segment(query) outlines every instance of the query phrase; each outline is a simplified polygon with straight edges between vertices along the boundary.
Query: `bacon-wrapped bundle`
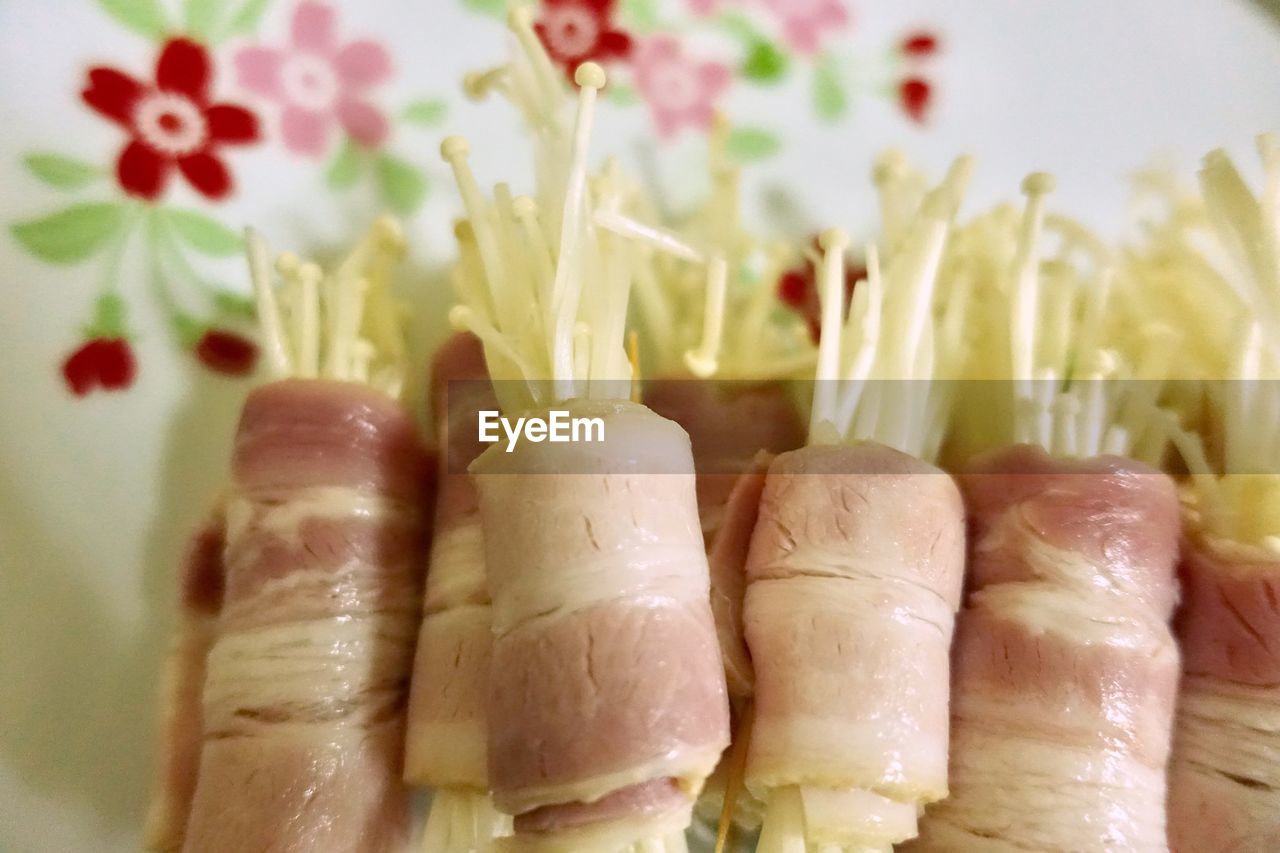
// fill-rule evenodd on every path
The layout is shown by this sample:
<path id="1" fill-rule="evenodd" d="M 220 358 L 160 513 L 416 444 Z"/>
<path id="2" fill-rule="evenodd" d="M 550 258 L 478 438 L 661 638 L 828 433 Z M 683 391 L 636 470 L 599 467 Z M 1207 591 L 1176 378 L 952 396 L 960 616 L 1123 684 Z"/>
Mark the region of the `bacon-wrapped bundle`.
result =
<path id="1" fill-rule="evenodd" d="M 755 670 L 755 719 L 745 773 L 746 788 L 768 804 L 766 831 L 785 830 L 785 819 L 771 817 L 790 800 L 803 811 L 804 837 L 812 843 L 880 847 L 914 836 L 917 806 L 947 795 L 948 657 L 954 612 L 959 603 L 964 563 L 964 525 L 959 493 L 950 477 L 931 465 L 877 443 L 811 447 L 778 456 L 768 470 L 746 566 L 745 633 Z"/>
<path id="2" fill-rule="evenodd" d="M 1179 527 L 1177 494 L 1171 479 L 1152 467 L 1113 456 L 1064 461 L 1027 444 L 980 457 L 959 479 L 971 520 L 971 588 L 957 625 L 952 694 L 950 798 L 929 809 L 912 850 L 1152 851 L 1165 848 L 1165 773 L 1178 677 L 1178 654 L 1167 623 L 1177 595 L 1174 574 Z"/>
<path id="3" fill-rule="evenodd" d="M 1184 601 L 1174 623 L 1185 656 L 1174 747 L 1169 774 L 1169 844 L 1176 853 L 1216 850 L 1251 853 L 1280 849 L 1280 556 L 1261 547 L 1200 535 L 1193 529 L 1186 542 L 1181 568 Z"/>
<path id="4" fill-rule="evenodd" d="M 728 742 L 728 709 L 723 675 L 708 598 L 708 574 L 695 504 L 693 467 L 687 437 L 677 425 L 632 402 L 570 401 L 564 405 L 574 416 L 602 418 L 604 441 L 574 444 L 519 443 L 512 454 L 495 445 L 473 464 L 485 530 L 486 561 L 493 603 L 494 642 L 489 697 L 489 770 L 497 806 L 515 816 L 516 842 L 533 850 L 616 850 L 645 839 L 677 837 L 689 824 L 693 800 Z"/>
<path id="5" fill-rule="evenodd" d="M 1169 842 L 1176 853 L 1206 850 L 1257 853 L 1280 850 L 1280 432 L 1276 431 L 1280 401 L 1280 277 L 1280 138 L 1266 133 L 1257 139 L 1262 179 L 1253 185 L 1224 149 L 1209 152 L 1200 163 L 1198 196 L 1167 189 L 1167 216 L 1148 231 L 1149 243 L 1131 254 L 1153 275 L 1134 276 L 1130 302 L 1144 311 L 1161 311 L 1183 336 L 1173 372 L 1211 380 L 1184 385 L 1178 420 L 1199 435 L 1171 426 L 1179 453 L 1191 474 L 1185 486 L 1181 605 L 1173 623 L 1183 651 L 1183 674 L 1169 775 Z M 1197 294 L 1195 298 L 1168 299 L 1178 292 Z"/>
<path id="6" fill-rule="evenodd" d="M 424 599 L 424 615 L 419 634 L 408 706 L 405 777 L 410 783 L 436 788 L 423 844 L 430 850 L 472 849 L 505 830 L 488 797 L 486 696 L 492 640 L 492 617 L 486 579 L 480 514 L 475 486 L 465 469 L 485 447 L 478 440 L 477 412 L 497 408 L 479 339 L 461 332 L 448 338 L 432 359 L 431 400 L 441 452 L 438 493 Z"/>
<path id="7" fill-rule="evenodd" d="M 488 388 L 481 347 L 473 336 L 458 334 L 445 342 L 432 363 L 432 397 L 441 449 L 439 487 L 424 601 L 424 614 L 415 659 L 409 706 L 406 748 L 406 779 L 416 785 L 487 788 L 484 704 L 491 630 L 478 502 L 466 468 L 481 450 L 475 423 L 478 408 L 496 408 Z"/>
<path id="8" fill-rule="evenodd" d="M 184 849 L 192 851 L 292 850 L 390 851 L 405 841 L 409 804 L 401 781 L 406 690 L 419 610 L 425 462 L 411 418 L 388 395 L 352 382 L 290 379 L 260 387 L 248 397 L 236 437 L 231 489 L 226 502 L 225 591 L 216 640 L 208 656 L 203 702 L 203 745 Z"/>

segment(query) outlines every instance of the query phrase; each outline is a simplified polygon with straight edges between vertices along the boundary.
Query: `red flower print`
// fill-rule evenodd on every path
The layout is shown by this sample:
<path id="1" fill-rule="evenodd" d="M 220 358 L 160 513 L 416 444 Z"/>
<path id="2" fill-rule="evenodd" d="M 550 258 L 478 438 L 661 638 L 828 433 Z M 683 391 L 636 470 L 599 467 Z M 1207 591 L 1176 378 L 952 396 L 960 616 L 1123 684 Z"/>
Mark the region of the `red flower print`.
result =
<path id="1" fill-rule="evenodd" d="M 62 374 L 69 390 L 77 396 L 84 396 L 98 387 L 108 391 L 124 390 L 131 386 L 137 374 L 136 362 L 128 342 L 123 338 L 99 338 L 90 339 L 71 354 L 62 364 Z"/>
<path id="2" fill-rule="evenodd" d="M 369 91 L 392 76 L 391 57 L 382 45 L 366 38 L 339 43 L 336 11 L 326 4 L 309 0 L 298 5 L 292 16 L 290 42 L 284 47 L 251 46 L 241 49 L 234 58 L 240 86 L 281 106 L 281 130 L 285 147 L 295 153 L 318 157 L 327 149 L 334 124 L 367 149 L 380 147 L 391 133 L 387 117 L 369 101 Z"/>
<path id="3" fill-rule="evenodd" d="M 543 0 L 541 11 L 533 26 L 551 58 L 562 66 L 571 80 L 578 65 L 588 61 L 604 62 L 629 57 L 632 47 L 632 39 L 627 33 L 614 27 L 611 20 L 614 10 L 615 0 Z"/>
<path id="4" fill-rule="evenodd" d="M 813 273 L 807 264 L 805 267 L 788 270 L 780 277 L 778 285 L 778 297 L 786 306 L 799 310 L 803 309 L 813 291 Z"/>
<path id="5" fill-rule="evenodd" d="M 777 294 L 780 301 L 800 315 L 805 321 L 813 342 L 818 343 L 821 330 L 821 308 L 815 269 L 811 263 L 806 263 L 785 272 L 780 276 L 777 286 Z M 846 316 L 855 285 L 861 279 L 866 277 L 866 269 L 857 263 L 846 262 L 844 312 Z M 811 244 L 817 249 L 817 237 Z"/>
<path id="6" fill-rule="evenodd" d="M 81 97 L 92 109 L 126 129 L 131 137 L 118 159 L 116 171 L 121 185 L 131 195 L 154 201 L 163 194 L 175 165 L 195 189 L 210 199 L 223 199 L 232 191 L 232 177 L 217 152 L 222 145 L 248 144 L 260 138 L 257 117 L 244 108 L 230 104 L 208 103 L 212 70 L 209 55 L 201 45 L 181 37 L 165 43 L 156 66 L 154 84 L 138 80 L 118 70 L 102 66 L 91 68 Z"/>
<path id="7" fill-rule="evenodd" d="M 906 56 L 921 58 L 932 55 L 938 51 L 939 41 L 936 35 L 926 30 L 918 30 L 906 34 L 899 43 L 899 50 Z"/>
<path id="8" fill-rule="evenodd" d="M 918 77 L 909 77 L 902 80 L 899 84 L 899 100 L 903 110 L 910 118 L 918 123 L 925 123 L 932 100 L 932 88 L 928 81 Z"/>
<path id="9" fill-rule="evenodd" d="M 259 350 L 255 343 L 236 333 L 219 329 L 208 329 L 203 333 L 194 346 L 194 353 L 204 366 L 216 372 L 231 376 L 245 376 L 252 372 L 256 364 Z"/>

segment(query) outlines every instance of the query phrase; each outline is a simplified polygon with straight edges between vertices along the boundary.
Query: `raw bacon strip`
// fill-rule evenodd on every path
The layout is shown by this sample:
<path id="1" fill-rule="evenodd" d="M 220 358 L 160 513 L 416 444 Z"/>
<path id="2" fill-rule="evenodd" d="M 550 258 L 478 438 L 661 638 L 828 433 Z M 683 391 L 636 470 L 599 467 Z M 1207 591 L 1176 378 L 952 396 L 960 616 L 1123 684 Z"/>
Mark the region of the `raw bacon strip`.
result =
<path id="1" fill-rule="evenodd" d="M 432 363 L 432 397 L 441 447 L 440 487 L 424 599 L 424 617 L 420 630 L 410 694 L 406 743 L 406 779 L 414 784 L 438 787 L 463 786 L 484 791 L 488 790 L 485 702 L 491 645 L 491 614 L 484 569 L 484 557 L 478 500 L 466 467 L 485 448 L 478 440 L 477 411 L 497 409 L 485 368 L 482 348 L 474 335 L 456 334 L 443 345 Z"/>
<path id="2" fill-rule="evenodd" d="M 1165 769 L 1178 675 L 1178 654 L 1167 624 L 1177 594 L 1173 574 L 1179 527 L 1177 497 L 1171 479 L 1149 466 L 1112 456 L 1067 462 L 1024 444 L 982 457 L 960 480 L 970 514 L 972 538 L 971 593 L 958 621 L 952 692 L 951 796 L 928 810 L 913 850 L 1151 851 L 1165 848 Z"/>
<path id="3" fill-rule="evenodd" d="M 1209 391 L 1180 413 L 1182 422 L 1196 425 L 1199 436 L 1179 432 L 1178 449 L 1191 474 L 1185 497 L 1187 531 L 1181 573 L 1184 596 L 1174 624 L 1184 652 L 1183 678 L 1170 771 L 1170 844 L 1175 851 L 1224 850 L 1258 853 L 1280 849 L 1280 442 L 1276 427 L 1280 399 L 1280 312 L 1276 311 L 1280 210 L 1280 138 L 1267 133 L 1257 139 L 1263 179 L 1254 186 L 1221 148 L 1204 156 L 1199 174 L 1201 198 L 1169 192 L 1168 219 L 1153 230 L 1142 260 L 1148 268 L 1169 266 L 1174 275 L 1136 276 L 1151 292 L 1138 294 L 1143 311 L 1161 311 L 1185 336 L 1178 367 L 1209 379 Z M 1170 283 L 1199 289 L 1196 299 L 1168 300 Z M 1209 265 L 1226 272 L 1206 276 Z"/>
<path id="4" fill-rule="evenodd" d="M 192 851 L 292 850 L 383 851 L 399 848 L 407 831 L 407 798 L 401 782 L 405 693 L 419 611 L 424 462 L 410 417 L 384 393 L 347 382 L 290 379 L 259 388 L 248 398 L 237 436 L 227 510 L 225 599 L 204 692 L 204 745 L 185 849 Z"/>
<path id="5" fill-rule="evenodd" d="M 486 530 L 503 531 L 485 538 L 495 635 L 489 699 L 491 779 L 498 807 L 517 816 L 517 841 L 530 849 L 558 849 L 569 842 L 556 831 L 571 829 L 576 849 L 607 849 L 681 830 L 689 824 L 692 802 L 728 742 L 728 713 L 723 674 L 708 598 L 707 564 L 698 527 L 689 441 L 679 427 L 632 402 L 574 401 L 566 406 L 574 416 L 603 417 L 605 441 L 587 444 L 518 444 L 514 453 L 491 447 L 473 466 Z M 662 797 L 624 791 L 661 780 Z M 645 803 L 640 812 L 618 803 Z"/>
<path id="6" fill-rule="evenodd" d="M 180 593 L 180 620 L 168 657 L 164 680 L 164 702 L 154 778 L 156 786 L 149 806 L 144 835 L 147 849 L 173 852 L 182 848 L 198 773 L 203 732 L 202 699 L 208 653 L 216 640 L 218 614 L 222 607 L 224 584 L 223 552 L 225 529 L 221 506 L 191 537 L 184 560 Z"/>
<path id="7" fill-rule="evenodd" d="M 961 593 L 964 532 L 960 496 L 951 478 L 934 467 L 882 445 L 865 443 L 849 446 L 814 446 L 778 456 L 769 468 L 746 568 L 745 632 L 755 669 L 755 719 L 745 779 L 748 790 L 771 805 L 778 791 L 799 790 L 807 839 L 881 846 L 913 835 L 915 806 L 947 795 L 948 657 L 953 617 Z M 842 815 L 843 827 L 829 824 L 833 815 Z M 833 809 L 831 797 L 850 800 Z M 873 810 L 894 813 L 877 818 Z M 896 811 L 910 819 L 903 826 Z"/>
<path id="8" fill-rule="evenodd" d="M 952 213 L 969 171 L 964 159 L 955 163 L 882 267 L 876 247 L 868 247 L 868 281 L 844 312 L 847 234 L 834 228 L 820 234 L 818 271 L 823 316 L 806 448 L 779 455 L 769 467 L 747 556 L 743 628 L 755 672 L 754 714 L 743 777 L 747 790 L 764 803 L 759 850 L 777 853 L 806 849 L 882 850 L 915 835 L 917 807 L 947 795 L 948 651 L 964 572 L 964 524 L 959 492 L 949 476 L 920 457 L 932 456 L 945 424 L 943 399 L 928 383 L 904 382 L 910 394 L 892 394 L 893 383 L 863 395 L 869 376 L 929 379 L 934 343 L 929 305 Z M 862 332 L 857 346 L 841 342 L 849 328 Z"/>
<path id="9" fill-rule="evenodd" d="M 709 550 L 708 558 L 711 583 L 711 603 L 725 669 L 727 686 L 730 696 L 739 699 L 749 698 L 754 690 L 754 672 L 744 634 L 743 621 L 743 607 L 747 581 L 745 572 L 752 534 L 757 522 L 760 500 L 766 485 L 766 474 L 774 456 L 762 451 L 756 455 L 751 468 L 738 478 L 727 500 L 719 534 Z"/>
<path id="10" fill-rule="evenodd" d="M 1169 845 L 1177 853 L 1207 850 L 1225 850 L 1255 853 L 1280 849 L 1280 558 L 1264 549 L 1198 536 L 1187 542 L 1181 567 L 1183 602 L 1174 624 L 1184 652 L 1183 677 L 1169 778 Z"/>
<path id="11" fill-rule="evenodd" d="M 528 9 L 516 8 L 508 20 L 526 57 L 509 71 L 532 86 L 514 89 L 538 132 L 538 198 L 512 198 L 504 184 L 487 200 L 468 164 L 469 145 L 459 136 L 441 144 L 467 208 L 470 228 L 459 230 L 464 260 L 457 279 L 465 303 L 449 313 L 455 327 L 481 337 L 505 416 L 548 417 L 551 411 L 604 421 L 600 440 L 541 444 L 532 436 L 512 448 L 492 447 L 473 464 L 480 497 L 494 629 L 489 698 L 489 769 L 496 804 L 523 826 L 503 849 L 616 851 L 639 843 L 644 850 L 680 852 L 695 797 L 728 741 L 727 699 L 708 597 L 708 573 L 695 500 L 694 469 L 687 436 L 678 426 L 623 398 L 630 396 L 636 365 L 623 343 L 633 281 L 653 276 L 652 253 L 637 251 L 635 240 L 658 244 L 703 267 L 708 303 L 724 295 L 729 266 L 723 253 L 710 257 L 632 217 L 634 184 L 614 164 L 589 181 L 586 168 L 595 108 L 607 75 L 590 61 L 576 68 L 577 108 L 571 128 L 556 108 L 563 95 L 548 67 Z M 669 811 L 624 790 L 673 778 L 681 796 Z M 717 323 L 709 322 L 696 362 L 713 366 Z"/>
<path id="12" fill-rule="evenodd" d="M 741 781 L 742 757 L 737 756 L 749 700 L 754 691 L 754 672 L 743 631 L 743 607 L 746 585 L 744 569 L 768 468 L 774 456 L 762 450 L 753 461 L 751 469 L 739 476 L 726 502 L 719 530 L 707 552 L 711 581 L 711 603 L 731 704 L 731 722 L 735 746 L 724 754 L 697 803 L 697 814 L 710 823 L 716 823 L 724 812 L 726 793 L 734 787 L 733 768 L 738 767 L 737 783 Z M 733 823 L 752 831 L 759 827 L 764 807 L 738 784 L 732 807 Z"/>
<path id="13" fill-rule="evenodd" d="M 617 821 L 631 817 L 646 821 L 654 816 L 687 809 L 688 795 L 676 779 L 665 777 L 622 788 L 608 794 L 591 804 L 575 803 L 539 808 L 521 815 L 515 822 L 516 829 L 522 833 L 558 833 L 607 821 Z"/>

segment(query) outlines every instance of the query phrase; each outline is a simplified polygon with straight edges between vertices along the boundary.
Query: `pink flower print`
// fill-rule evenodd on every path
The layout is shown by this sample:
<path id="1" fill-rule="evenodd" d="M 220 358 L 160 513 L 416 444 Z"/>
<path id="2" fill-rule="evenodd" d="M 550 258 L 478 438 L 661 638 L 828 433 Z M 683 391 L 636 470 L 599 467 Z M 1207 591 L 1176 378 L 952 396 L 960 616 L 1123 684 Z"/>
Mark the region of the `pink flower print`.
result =
<path id="1" fill-rule="evenodd" d="M 686 4 L 695 15 L 702 16 L 707 16 L 715 12 L 720 6 L 725 4 L 725 0 L 686 0 Z"/>
<path id="2" fill-rule="evenodd" d="M 234 58 L 240 86 L 281 105 L 280 125 L 285 147 L 295 153 L 312 156 L 323 155 L 329 144 L 332 127 L 336 123 L 359 144 L 373 149 L 383 145 L 390 131 L 386 115 L 367 100 L 368 90 L 391 77 L 391 57 L 381 44 L 364 38 L 340 44 L 336 30 L 336 13 L 331 6 L 311 0 L 299 3 L 292 17 L 290 43 L 282 48 L 252 46 L 241 49 Z"/>
<path id="3" fill-rule="evenodd" d="M 821 48 L 820 41 L 824 31 L 840 29 L 849 22 L 849 15 L 841 0 L 764 0 L 764 4 L 776 15 L 782 26 L 784 40 L 795 53 L 805 55 L 817 54 Z"/>
<path id="4" fill-rule="evenodd" d="M 645 40 L 639 44 L 633 56 L 635 84 L 648 105 L 660 134 L 669 137 L 686 125 L 707 130 L 712 122 L 715 100 L 728 86 L 732 77 L 730 69 L 723 64 L 711 61 L 703 62 L 685 56 L 677 39 L 667 36 L 657 36 Z"/>

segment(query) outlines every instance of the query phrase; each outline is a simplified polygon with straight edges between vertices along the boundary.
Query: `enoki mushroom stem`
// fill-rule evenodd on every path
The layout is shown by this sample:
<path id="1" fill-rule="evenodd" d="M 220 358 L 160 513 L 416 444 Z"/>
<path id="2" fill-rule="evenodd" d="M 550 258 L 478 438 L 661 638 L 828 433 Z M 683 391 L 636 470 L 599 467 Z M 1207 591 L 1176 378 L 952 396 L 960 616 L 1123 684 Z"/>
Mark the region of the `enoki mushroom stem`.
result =
<path id="1" fill-rule="evenodd" d="M 846 319 L 844 312 L 844 256 L 849 239 L 837 229 L 821 235 L 818 279 L 821 302 L 821 333 L 809 435 L 809 444 L 835 443 L 856 439 L 871 439 L 923 458 L 935 454 L 942 439 L 949 407 L 945 403 L 946 389 L 934 385 L 936 339 L 933 301 L 950 225 L 972 168 L 967 158 L 959 158 L 939 185 L 928 192 L 917 185 L 917 175 L 898 157 L 890 157 L 878 166 L 876 174 L 886 218 L 886 237 L 895 245 L 884 266 L 876 245 L 867 248 L 868 277 L 855 288 Z"/>
<path id="2" fill-rule="evenodd" d="M 439 788 L 433 794 L 430 808 L 424 828 L 421 846 L 423 853 L 486 853 L 493 849 L 495 840 L 511 833 L 511 818 L 497 811 L 487 793 L 475 789 L 459 788 Z"/>
<path id="3" fill-rule="evenodd" d="M 329 276 L 315 264 L 285 253 L 273 265 L 269 247 L 257 231 L 246 230 L 246 245 L 267 364 L 273 379 L 324 377 L 368 384 L 396 398 L 400 393 L 407 363 L 398 307 L 391 292 L 390 273 L 403 254 L 404 246 L 399 224 L 389 217 L 381 217 Z"/>
<path id="4" fill-rule="evenodd" d="M 1014 393 L 1014 440 L 1040 445 L 1055 456 L 1088 457 L 1104 453 L 1122 455 L 1158 465 L 1170 439 L 1166 421 L 1158 416 L 1157 406 L 1170 357 L 1181 339 L 1169 326 L 1153 321 L 1140 326 L 1131 364 L 1113 350 L 1101 348 L 1102 325 L 1113 290 L 1114 268 L 1102 265 L 1110 254 L 1093 248 L 1085 253 L 1088 266 L 1083 269 L 1070 261 L 1088 233 L 1063 217 L 1054 217 L 1055 229 L 1068 235 L 1056 257 L 1042 261 L 1040 243 L 1045 223 L 1044 197 L 1054 187 L 1051 176 L 1037 172 L 1022 183 L 1028 199 L 1017 231 L 1016 246 L 1009 273 L 1011 293 L 1009 322 L 1011 365 Z"/>
<path id="5" fill-rule="evenodd" d="M 773 789 L 769 793 L 757 849 L 757 853 L 807 853 L 807 846 L 803 806 L 799 786 L 790 785 Z"/>

